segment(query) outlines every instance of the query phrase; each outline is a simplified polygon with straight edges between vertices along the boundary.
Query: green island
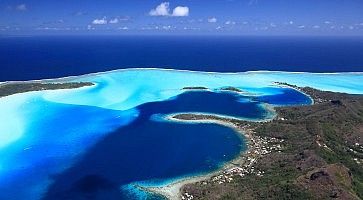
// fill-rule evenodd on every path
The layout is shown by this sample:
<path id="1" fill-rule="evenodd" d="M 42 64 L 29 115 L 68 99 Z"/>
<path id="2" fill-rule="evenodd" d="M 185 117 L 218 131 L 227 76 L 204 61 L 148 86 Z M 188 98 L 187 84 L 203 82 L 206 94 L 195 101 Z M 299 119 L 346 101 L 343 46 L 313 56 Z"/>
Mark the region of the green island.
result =
<path id="1" fill-rule="evenodd" d="M 299 87 L 282 83 L 277 84 L 297 89 L 309 95 L 314 101 L 313 106 L 275 107 L 277 117 L 271 121 L 261 122 L 250 122 L 211 115 L 195 114 L 191 113 L 185 114 L 179 114 L 169 117 L 172 120 L 200 122 L 208 121 L 229 126 L 245 134 L 249 149 L 221 170 L 203 179 L 199 179 L 194 182 L 187 182 L 181 187 L 179 195 L 181 199 L 308 199 L 363 199 L 363 96 L 321 91 L 307 87 Z"/>
<path id="2" fill-rule="evenodd" d="M 188 87 L 183 87 L 182 90 L 207 90 L 208 88 L 201 86 L 192 86 Z"/>
<path id="3" fill-rule="evenodd" d="M 271 121 L 257 122 L 245 121 L 238 119 L 212 115 L 188 113 L 177 114 L 170 117 L 171 120 L 189 121 L 193 122 L 204 121 L 225 125 L 235 129 L 246 137 L 248 150 L 232 161 L 221 170 L 195 182 L 189 181 L 181 187 L 179 195 L 181 199 L 297 199 L 363 199 L 363 96 L 340 93 L 322 91 L 307 87 L 299 87 L 289 84 L 276 82 L 275 84 L 286 87 L 291 87 L 307 94 L 314 100 L 314 104 L 309 106 L 275 107 L 277 117 Z M 33 91 L 78 88 L 95 84 L 87 82 L 53 83 L 36 83 L 6 83 L 0 85 L 0 97 L 8 96 L 13 94 Z M 209 89 L 204 87 L 185 87 L 184 90 L 203 89 Z M 242 91 L 229 88 L 220 90 L 227 90 L 238 93 Z"/>
<path id="4" fill-rule="evenodd" d="M 21 93 L 33 91 L 52 90 L 65 89 L 71 89 L 94 85 L 93 83 L 89 82 L 77 82 L 57 83 L 42 83 L 30 82 L 28 83 L 8 83 L 0 84 L 0 98 L 3 97 L 19 93 Z"/>
<path id="5" fill-rule="evenodd" d="M 224 91 L 228 91 L 240 93 L 244 92 L 244 91 L 238 88 L 230 86 L 226 87 L 224 87 L 219 90 Z"/>

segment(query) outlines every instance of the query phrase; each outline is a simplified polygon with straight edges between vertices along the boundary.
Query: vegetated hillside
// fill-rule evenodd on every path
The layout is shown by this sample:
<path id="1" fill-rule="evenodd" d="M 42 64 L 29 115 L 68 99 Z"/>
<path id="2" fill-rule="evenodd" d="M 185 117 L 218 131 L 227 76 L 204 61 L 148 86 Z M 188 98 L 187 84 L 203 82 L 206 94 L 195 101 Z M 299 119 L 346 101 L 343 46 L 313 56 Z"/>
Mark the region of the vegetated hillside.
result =
<path id="1" fill-rule="evenodd" d="M 231 183 L 217 184 L 205 184 L 197 183 L 184 186 L 183 191 L 193 195 L 194 199 L 314 199 L 363 199 L 363 96 L 319 91 L 311 88 L 299 88 L 313 97 L 316 105 L 276 108 L 279 117 L 270 122 L 262 123 L 252 123 L 256 135 L 284 139 L 284 149 L 280 152 L 274 152 L 259 159 L 254 168 L 265 172 L 263 176 L 257 176 L 251 173 L 243 178 L 236 176 Z"/>

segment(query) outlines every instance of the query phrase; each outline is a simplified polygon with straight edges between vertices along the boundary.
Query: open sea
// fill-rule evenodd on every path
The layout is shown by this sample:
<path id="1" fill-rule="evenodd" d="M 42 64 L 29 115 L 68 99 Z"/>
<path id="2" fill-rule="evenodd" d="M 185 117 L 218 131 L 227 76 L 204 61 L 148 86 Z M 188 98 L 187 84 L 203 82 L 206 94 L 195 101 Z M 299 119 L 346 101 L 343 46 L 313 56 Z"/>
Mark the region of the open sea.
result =
<path id="1" fill-rule="evenodd" d="M 13 80 L 28 80 L 60 77 L 106 71 L 123 68 L 147 68 L 154 67 L 161 68 L 184 69 L 196 71 L 237 72 L 261 70 L 280 71 L 329 72 L 350 72 L 363 71 L 363 37 L 284 37 L 200 36 L 39 36 L 35 37 L 0 37 L 0 81 Z"/>

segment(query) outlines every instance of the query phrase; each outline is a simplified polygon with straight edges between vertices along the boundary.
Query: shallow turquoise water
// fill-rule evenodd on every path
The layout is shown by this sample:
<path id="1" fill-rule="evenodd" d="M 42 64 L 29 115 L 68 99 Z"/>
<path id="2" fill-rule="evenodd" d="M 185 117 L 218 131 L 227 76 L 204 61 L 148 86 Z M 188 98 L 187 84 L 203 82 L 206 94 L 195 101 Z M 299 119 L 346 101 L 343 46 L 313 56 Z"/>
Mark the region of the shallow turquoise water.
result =
<path id="1" fill-rule="evenodd" d="M 277 87 L 273 82 L 277 81 L 335 91 L 362 94 L 363 74 L 323 74 L 267 72 L 233 74 L 203 73 L 158 70 L 124 70 L 106 73 L 65 79 L 63 81 L 95 81 L 95 86 L 69 90 L 31 92 L 0 98 L 0 139 L 0 199 L 37 199 L 42 198 L 55 199 L 60 193 L 70 195 L 69 198 L 92 194 L 94 198 L 120 198 L 128 192 L 121 189 L 133 182 L 146 181 L 161 182 L 191 175 L 203 173 L 216 169 L 226 162 L 234 158 L 244 147 L 244 141 L 229 128 L 211 124 L 180 124 L 150 120 L 154 114 L 165 114 L 179 112 L 198 112 L 213 113 L 254 120 L 267 118 L 272 114 L 263 108 L 262 103 L 277 105 L 310 104 L 310 100 L 301 93 L 291 89 Z M 205 86 L 216 92 L 185 92 L 180 89 L 187 86 Z M 217 90 L 227 86 L 237 87 L 247 92 L 242 95 L 230 93 L 221 93 Z"/>

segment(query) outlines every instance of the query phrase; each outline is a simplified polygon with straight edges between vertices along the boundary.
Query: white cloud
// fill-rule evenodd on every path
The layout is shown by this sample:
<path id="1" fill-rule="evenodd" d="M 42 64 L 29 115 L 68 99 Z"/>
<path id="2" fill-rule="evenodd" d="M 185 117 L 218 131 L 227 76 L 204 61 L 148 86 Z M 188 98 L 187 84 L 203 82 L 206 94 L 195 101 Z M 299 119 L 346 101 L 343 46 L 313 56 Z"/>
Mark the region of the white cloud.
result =
<path id="1" fill-rule="evenodd" d="M 150 10 L 149 13 L 150 16 L 166 16 L 181 17 L 188 16 L 189 14 L 189 8 L 185 6 L 178 6 L 174 8 L 172 13 L 170 13 L 170 3 L 168 2 L 163 2 L 154 9 Z"/>
<path id="2" fill-rule="evenodd" d="M 236 23 L 236 22 L 228 20 L 228 21 L 225 22 L 226 25 L 235 25 Z"/>
<path id="3" fill-rule="evenodd" d="M 189 14 L 189 8 L 187 7 L 182 6 L 178 6 L 176 7 L 175 7 L 173 11 L 172 16 L 178 17 L 182 17 L 190 15 Z"/>
<path id="4" fill-rule="evenodd" d="M 169 2 L 163 2 L 154 9 L 150 10 L 149 15 L 154 16 L 166 16 L 170 15 L 169 13 L 170 9 L 169 6 Z"/>
<path id="5" fill-rule="evenodd" d="M 217 18 L 213 17 L 211 18 L 209 18 L 208 21 L 210 23 L 216 23 L 217 22 Z"/>
<path id="6" fill-rule="evenodd" d="M 101 18 L 103 19 L 96 19 L 92 21 L 92 24 L 98 25 L 102 25 L 107 24 L 107 22 L 106 17 Z"/>
<path id="7" fill-rule="evenodd" d="M 165 26 L 167 25 L 162 26 L 163 31 L 164 30 L 169 30 L 173 28 L 169 25 Z"/>
<path id="8" fill-rule="evenodd" d="M 110 22 L 108 23 L 113 24 L 117 24 L 119 22 L 118 18 L 115 18 L 108 21 Z"/>
<path id="9" fill-rule="evenodd" d="M 304 29 L 306 27 L 303 25 L 298 26 L 299 29 Z"/>
<path id="10" fill-rule="evenodd" d="M 27 8 L 26 4 L 20 4 L 16 6 L 16 10 L 21 11 L 26 11 L 27 9 Z"/>
<path id="11" fill-rule="evenodd" d="M 118 30 L 128 30 L 130 29 L 126 26 L 122 27 L 119 27 Z"/>
<path id="12" fill-rule="evenodd" d="M 315 29 L 319 29 L 321 27 L 318 25 L 314 25 L 313 28 Z"/>

